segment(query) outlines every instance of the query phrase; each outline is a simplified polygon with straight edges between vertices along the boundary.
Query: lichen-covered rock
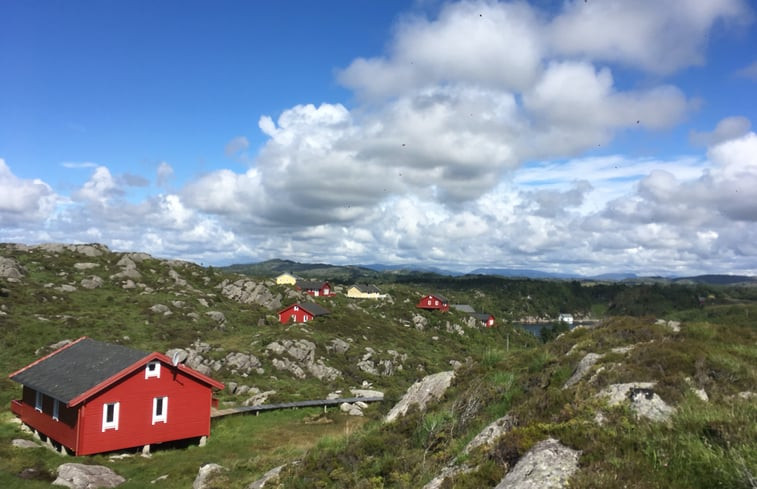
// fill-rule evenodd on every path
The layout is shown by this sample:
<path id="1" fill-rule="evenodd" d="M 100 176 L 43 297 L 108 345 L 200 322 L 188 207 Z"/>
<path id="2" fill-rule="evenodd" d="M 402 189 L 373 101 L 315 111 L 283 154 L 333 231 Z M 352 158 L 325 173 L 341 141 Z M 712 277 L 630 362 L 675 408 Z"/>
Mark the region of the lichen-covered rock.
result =
<path id="1" fill-rule="evenodd" d="M 505 476 L 495 489 L 560 489 L 568 487 L 568 481 L 578 468 L 578 462 L 581 452 L 564 446 L 558 440 L 550 438 L 536 444 L 527 452 Z"/>
<path id="2" fill-rule="evenodd" d="M 580 361 L 573 374 L 565 383 L 562 388 L 566 389 L 578 383 L 588 372 L 604 355 L 595 353 L 587 353 Z"/>
<path id="3" fill-rule="evenodd" d="M 68 487 L 74 489 L 85 489 L 114 488 L 125 482 L 125 478 L 119 475 L 109 468 L 104 466 L 96 465 L 89 465 L 77 463 L 66 463 L 59 466 L 57 470 L 57 477 L 52 484 Z"/>
<path id="4" fill-rule="evenodd" d="M 411 386 L 403 397 L 390 411 L 385 418 L 385 422 L 391 422 L 400 417 L 405 415 L 411 406 L 417 406 L 423 411 L 429 402 L 440 399 L 446 391 L 455 375 L 454 371 L 446 371 L 433 374 L 425 377 Z"/>

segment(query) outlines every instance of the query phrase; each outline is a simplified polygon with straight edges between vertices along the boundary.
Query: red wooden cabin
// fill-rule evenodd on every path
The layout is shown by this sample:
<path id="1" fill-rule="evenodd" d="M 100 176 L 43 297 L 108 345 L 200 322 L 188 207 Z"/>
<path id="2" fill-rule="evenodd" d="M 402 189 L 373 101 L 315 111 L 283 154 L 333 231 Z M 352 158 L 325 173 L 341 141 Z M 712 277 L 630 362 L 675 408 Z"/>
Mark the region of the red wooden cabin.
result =
<path id="1" fill-rule="evenodd" d="M 213 389 L 223 389 L 224 385 L 182 364 L 174 365 L 171 359 L 158 352 L 146 353 L 123 346 L 106 343 L 83 337 L 9 375 L 11 379 L 23 385 L 22 398 L 11 402 L 11 411 L 41 436 L 77 455 L 87 455 L 178 440 L 206 437 L 210 434 L 210 415 Z"/>
<path id="2" fill-rule="evenodd" d="M 284 324 L 288 322 L 306 322 L 311 320 L 318 316 L 326 315 L 331 312 L 317 304 L 310 302 L 302 303 L 293 304 L 282 310 L 278 314 L 280 323 Z"/>
<path id="3" fill-rule="evenodd" d="M 423 297 L 415 307 L 424 309 L 433 310 L 439 310 L 445 312 L 449 310 L 449 303 L 447 299 L 443 296 L 439 294 L 431 294 Z"/>
<path id="4" fill-rule="evenodd" d="M 487 327 L 493 327 L 495 324 L 495 319 L 493 315 L 485 313 L 475 313 L 471 315 L 476 318 L 483 326 Z"/>
<path id="5" fill-rule="evenodd" d="M 303 291 L 312 296 L 324 296 L 328 297 L 336 295 L 333 291 L 333 289 L 328 282 L 308 281 L 298 280 L 296 283 L 296 288 Z"/>

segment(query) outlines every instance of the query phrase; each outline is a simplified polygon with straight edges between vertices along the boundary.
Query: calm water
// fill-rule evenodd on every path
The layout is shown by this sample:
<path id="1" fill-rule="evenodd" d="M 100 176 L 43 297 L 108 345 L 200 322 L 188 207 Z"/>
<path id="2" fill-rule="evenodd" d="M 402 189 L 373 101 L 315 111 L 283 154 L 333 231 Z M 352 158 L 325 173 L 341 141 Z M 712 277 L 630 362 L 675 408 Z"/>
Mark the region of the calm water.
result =
<path id="1" fill-rule="evenodd" d="M 535 336 L 539 337 L 542 329 L 543 328 L 551 326 L 558 324 L 557 322 L 553 322 L 549 323 L 513 323 L 514 327 L 519 327 L 527 331 Z M 570 329 L 572 329 L 578 324 L 574 323 L 569 325 Z"/>

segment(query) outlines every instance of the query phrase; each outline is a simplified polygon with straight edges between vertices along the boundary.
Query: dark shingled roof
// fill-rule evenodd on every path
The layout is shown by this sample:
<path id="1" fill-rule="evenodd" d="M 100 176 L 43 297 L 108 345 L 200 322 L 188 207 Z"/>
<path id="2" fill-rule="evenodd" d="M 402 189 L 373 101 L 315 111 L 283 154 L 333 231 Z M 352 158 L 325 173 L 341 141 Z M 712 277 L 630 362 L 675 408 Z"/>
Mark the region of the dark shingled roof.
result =
<path id="1" fill-rule="evenodd" d="M 471 313 L 475 313 L 475 311 L 472 306 L 465 304 L 453 304 L 452 307 L 457 310 L 462 312 Z"/>
<path id="2" fill-rule="evenodd" d="M 313 281 L 297 280 L 296 285 L 302 289 L 309 290 L 320 290 L 323 286 L 327 284 L 327 282 L 321 281 Z"/>
<path id="3" fill-rule="evenodd" d="M 318 304 L 310 302 L 306 302 L 304 303 L 300 303 L 300 307 L 315 316 L 326 315 L 331 313 L 329 311 Z"/>
<path id="4" fill-rule="evenodd" d="M 111 344 L 88 338 L 84 338 L 10 377 L 23 385 L 66 403 L 146 357 L 148 353 L 123 346 Z"/>
<path id="5" fill-rule="evenodd" d="M 490 314 L 484 313 L 476 313 L 471 315 L 481 321 L 487 321 L 491 316 Z"/>

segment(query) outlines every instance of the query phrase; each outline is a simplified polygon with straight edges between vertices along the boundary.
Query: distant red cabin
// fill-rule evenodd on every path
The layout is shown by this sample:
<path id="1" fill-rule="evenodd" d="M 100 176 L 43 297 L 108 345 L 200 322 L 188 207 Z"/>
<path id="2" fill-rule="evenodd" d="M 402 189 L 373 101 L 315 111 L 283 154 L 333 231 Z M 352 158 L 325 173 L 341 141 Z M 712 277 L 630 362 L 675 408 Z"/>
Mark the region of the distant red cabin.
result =
<path id="1" fill-rule="evenodd" d="M 329 314 L 331 312 L 316 303 L 309 302 L 301 303 L 293 304 L 278 312 L 279 322 L 283 324 L 290 322 L 305 322 L 313 320 L 315 317 Z"/>
<path id="2" fill-rule="evenodd" d="M 476 313 L 471 315 L 476 318 L 483 326 L 487 327 L 493 327 L 495 324 L 495 319 L 493 315 L 485 313 Z"/>
<path id="3" fill-rule="evenodd" d="M 333 289 L 328 282 L 308 281 L 297 280 L 296 284 L 296 288 L 303 291 L 312 296 L 324 296 L 328 297 L 336 295 L 333 291 Z"/>
<path id="4" fill-rule="evenodd" d="M 418 308 L 426 309 L 431 310 L 439 310 L 445 312 L 449 310 L 449 303 L 447 299 L 443 296 L 439 294 L 435 294 L 431 295 L 427 295 L 422 298 L 416 306 Z"/>
<path id="5" fill-rule="evenodd" d="M 224 385 L 182 364 L 174 365 L 171 359 L 159 352 L 148 353 L 83 337 L 13 373 L 9 377 L 23 386 L 21 399 L 11 401 L 11 410 L 23 422 L 63 451 L 63 447 L 76 455 L 87 455 L 179 440 L 205 437 L 210 434 L 210 419 L 213 389 L 223 389 Z"/>

